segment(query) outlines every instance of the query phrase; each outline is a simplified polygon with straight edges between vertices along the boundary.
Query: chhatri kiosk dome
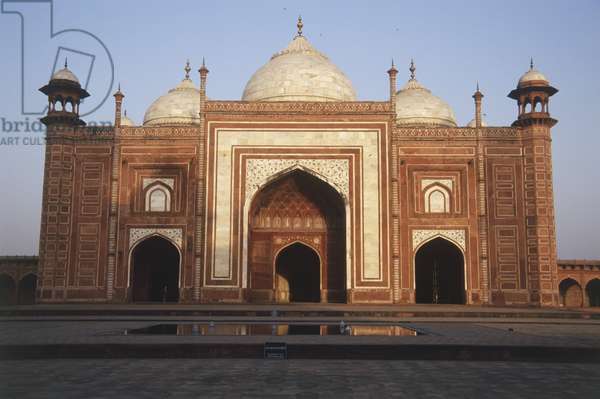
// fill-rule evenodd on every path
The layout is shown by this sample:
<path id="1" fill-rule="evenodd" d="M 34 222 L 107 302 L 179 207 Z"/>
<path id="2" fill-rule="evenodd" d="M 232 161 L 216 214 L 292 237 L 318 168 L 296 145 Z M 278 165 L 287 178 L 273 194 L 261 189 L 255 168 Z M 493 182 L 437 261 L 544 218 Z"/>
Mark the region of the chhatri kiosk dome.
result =
<path id="1" fill-rule="evenodd" d="M 557 122 L 548 112 L 549 99 L 556 91 L 545 76 L 531 66 L 508 96 L 517 102 L 516 120 L 506 126 L 487 126 L 483 120 L 483 92 L 475 90 L 473 121 L 459 128 L 452 108 L 418 81 L 411 61 L 409 80 L 398 90 L 396 67 L 388 69 L 389 92 L 386 101 L 359 101 L 348 77 L 326 56 L 310 45 L 298 20 L 298 32 L 286 48 L 274 55 L 249 78 L 240 101 L 207 98 L 208 68 L 202 62 L 199 86 L 193 83 L 188 62 L 183 81 L 150 104 L 139 127 L 122 110 L 125 93 L 115 92 L 115 125 L 108 128 L 88 127 L 79 117 L 79 101 L 88 95 L 70 70 L 60 70 L 41 91 L 48 96 L 47 137 L 40 249 L 40 275 L 37 295 L 40 302 L 119 302 L 242 303 L 337 302 L 363 304 L 455 303 L 464 304 L 557 306 L 560 300 L 555 241 L 550 128 Z"/>

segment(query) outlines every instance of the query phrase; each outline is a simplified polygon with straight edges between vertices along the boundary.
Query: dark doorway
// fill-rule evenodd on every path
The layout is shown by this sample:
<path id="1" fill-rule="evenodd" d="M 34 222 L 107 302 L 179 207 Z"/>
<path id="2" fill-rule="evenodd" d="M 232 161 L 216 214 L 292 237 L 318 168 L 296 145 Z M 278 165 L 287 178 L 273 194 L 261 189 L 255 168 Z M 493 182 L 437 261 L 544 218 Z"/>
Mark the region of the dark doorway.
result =
<path id="1" fill-rule="evenodd" d="M 132 270 L 131 277 L 132 299 L 135 302 L 177 302 L 179 298 L 179 271 L 180 257 L 177 248 L 169 241 L 161 237 L 156 236 L 144 240 L 135 247 L 132 256 Z"/>
<path id="2" fill-rule="evenodd" d="M 14 305 L 16 302 L 16 286 L 15 282 L 12 277 L 6 274 L 2 274 L 0 277 L 0 305 Z"/>
<path id="3" fill-rule="evenodd" d="M 295 243 L 283 249 L 278 255 L 276 260 L 277 288 L 284 296 L 289 298 L 289 302 L 320 302 L 320 262 L 318 254 L 311 248 L 301 243 Z"/>
<path id="4" fill-rule="evenodd" d="M 589 301 L 589 306 L 596 307 L 600 306 L 600 279 L 593 279 L 587 284 L 586 289 Z"/>
<path id="5" fill-rule="evenodd" d="M 36 291 L 37 277 L 32 274 L 28 274 L 19 281 L 18 290 L 18 304 L 35 304 L 35 295 Z"/>
<path id="6" fill-rule="evenodd" d="M 416 303 L 461 304 L 465 304 L 464 269 L 464 261 L 462 253 L 458 247 L 449 241 L 441 238 L 436 238 L 422 246 L 417 252 L 415 256 Z"/>
<path id="7" fill-rule="evenodd" d="M 559 290 L 563 306 L 568 307 L 581 307 L 583 303 L 583 291 L 580 285 L 574 279 L 568 278 L 559 283 Z"/>

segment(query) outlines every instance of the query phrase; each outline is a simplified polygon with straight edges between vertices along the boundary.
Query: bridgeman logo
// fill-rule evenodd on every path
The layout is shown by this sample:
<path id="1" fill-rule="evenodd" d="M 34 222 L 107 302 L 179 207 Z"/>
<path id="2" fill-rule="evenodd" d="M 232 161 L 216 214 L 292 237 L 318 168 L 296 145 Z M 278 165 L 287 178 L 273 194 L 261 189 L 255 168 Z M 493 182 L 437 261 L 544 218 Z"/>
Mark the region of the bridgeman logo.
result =
<path id="1" fill-rule="evenodd" d="M 47 83 L 55 72 L 62 68 L 67 58 L 70 68 L 78 77 L 83 88 L 93 94 L 82 105 L 82 117 L 91 114 L 100 108 L 109 97 L 114 83 L 114 63 L 107 47 L 98 36 L 79 27 L 72 27 L 57 29 L 54 24 L 54 0 L 1 0 L 1 8 L 2 18 L 18 17 L 20 30 L 14 36 L 19 42 L 19 55 L 17 59 L 19 66 L 19 112 L 24 117 L 19 120 L 1 117 L 2 133 L 37 133 L 45 131 L 45 127 L 37 119 L 46 114 L 48 107 L 47 99 L 37 89 Z M 106 122 L 91 123 L 88 125 L 105 125 Z M 7 141 L 8 137 L 2 135 L 0 140 Z"/>
<path id="2" fill-rule="evenodd" d="M 2 133 L 7 135 L 0 135 L 0 146 L 10 146 L 23 145 L 27 146 L 38 145 L 42 145 L 45 143 L 43 137 L 39 134 L 46 131 L 46 128 L 38 119 L 27 117 L 21 120 L 10 120 L 4 117 L 0 117 L 0 126 Z M 98 122 L 94 121 L 89 121 L 86 126 L 95 127 L 105 127 L 112 126 L 112 123 L 108 121 L 102 121 Z M 38 135 L 26 135 L 36 133 Z"/>

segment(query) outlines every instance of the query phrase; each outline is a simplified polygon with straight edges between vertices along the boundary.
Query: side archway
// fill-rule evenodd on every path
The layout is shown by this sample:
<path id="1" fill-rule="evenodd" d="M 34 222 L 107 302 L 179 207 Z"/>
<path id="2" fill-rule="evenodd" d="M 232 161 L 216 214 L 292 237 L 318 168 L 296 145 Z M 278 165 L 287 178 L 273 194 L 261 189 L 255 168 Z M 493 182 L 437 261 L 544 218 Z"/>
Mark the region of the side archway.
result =
<path id="1" fill-rule="evenodd" d="M 35 298 L 37 282 L 37 275 L 30 273 L 20 279 L 18 286 L 18 304 L 35 304 Z"/>
<path id="2" fill-rule="evenodd" d="M 559 291 L 562 305 L 566 307 L 581 307 L 583 304 L 583 291 L 580 284 L 575 280 L 571 278 L 566 278 L 560 282 L 559 287 Z"/>
<path id="3" fill-rule="evenodd" d="M 595 278 L 588 282 L 586 286 L 586 292 L 588 299 L 589 306 L 594 307 L 600 307 L 600 279 Z"/>
<path id="4" fill-rule="evenodd" d="M 6 274 L 0 274 L 0 305 L 12 305 L 16 304 L 16 285 L 14 279 L 10 275 Z"/>
<path id="5" fill-rule="evenodd" d="M 131 251 L 130 266 L 130 279 L 131 301 L 136 302 L 178 302 L 179 298 L 181 256 L 178 247 L 167 239 L 159 235 L 154 235 L 137 243 Z"/>
<path id="6" fill-rule="evenodd" d="M 441 237 L 437 237 L 423 243 L 417 250 L 415 254 L 415 303 L 434 304 L 465 304 L 465 263 L 463 253 L 459 247 L 450 241 Z"/>

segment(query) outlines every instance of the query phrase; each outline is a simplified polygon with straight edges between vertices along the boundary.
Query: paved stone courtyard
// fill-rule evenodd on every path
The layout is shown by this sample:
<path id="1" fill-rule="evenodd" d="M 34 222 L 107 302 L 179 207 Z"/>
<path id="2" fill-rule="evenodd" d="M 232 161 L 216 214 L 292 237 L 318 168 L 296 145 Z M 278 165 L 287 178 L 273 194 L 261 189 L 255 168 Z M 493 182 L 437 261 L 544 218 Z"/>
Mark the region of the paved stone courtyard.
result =
<path id="1" fill-rule="evenodd" d="M 0 396 L 5 399 L 14 398 L 181 398 L 195 397 L 228 398 L 242 397 L 313 398 L 367 398 L 371 397 L 444 398 L 597 398 L 600 391 L 600 369 L 597 364 L 576 364 L 497 362 L 404 361 L 244 360 L 209 360 L 154 359 L 136 360 L 64 360 L 7 361 L 0 363 Z"/>
<path id="2" fill-rule="evenodd" d="M 183 398 L 194 397 L 327 398 L 332 397 L 371 398 L 404 397 L 417 399 L 426 398 L 600 398 L 600 369 L 598 362 L 586 363 L 579 357 L 566 362 L 550 359 L 551 363 L 514 361 L 372 360 L 292 359 L 288 360 L 181 358 L 160 359 L 150 355 L 143 359 L 113 358 L 66 359 L 61 355 L 46 359 L 43 355 L 37 360 L 0 360 L 0 398 Z M 418 317 L 410 316 L 394 318 L 362 316 L 353 318 L 371 322 L 392 322 L 422 331 L 425 335 L 396 337 L 309 336 L 304 335 L 277 337 L 289 343 L 353 343 L 357 345 L 375 343 L 409 346 L 420 343 L 435 346 L 470 344 L 482 347 L 500 345 L 511 347 L 564 347 L 595 350 L 600 346 L 600 321 L 596 319 L 573 319 L 525 317 L 530 312 L 524 311 L 512 317 Z M 272 323 L 269 317 L 168 315 L 54 315 L 0 317 L 0 346 L 24 345 L 37 351 L 44 346 L 61 345 L 87 345 L 102 347 L 106 345 L 140 343 L 155 346 L 183 343 L 261 343 L 272 338 L 268 336 L 141 336 L 123 335 L 123 330 L 163 323 L 216 321 L 221 323 L 250 322 Z M 331 323 L 340 322 L 336 317 L 300 315 L 276 318 L 278 322 L 290 322 L 296 319 L 306 322 L 325 321 Z"/>

